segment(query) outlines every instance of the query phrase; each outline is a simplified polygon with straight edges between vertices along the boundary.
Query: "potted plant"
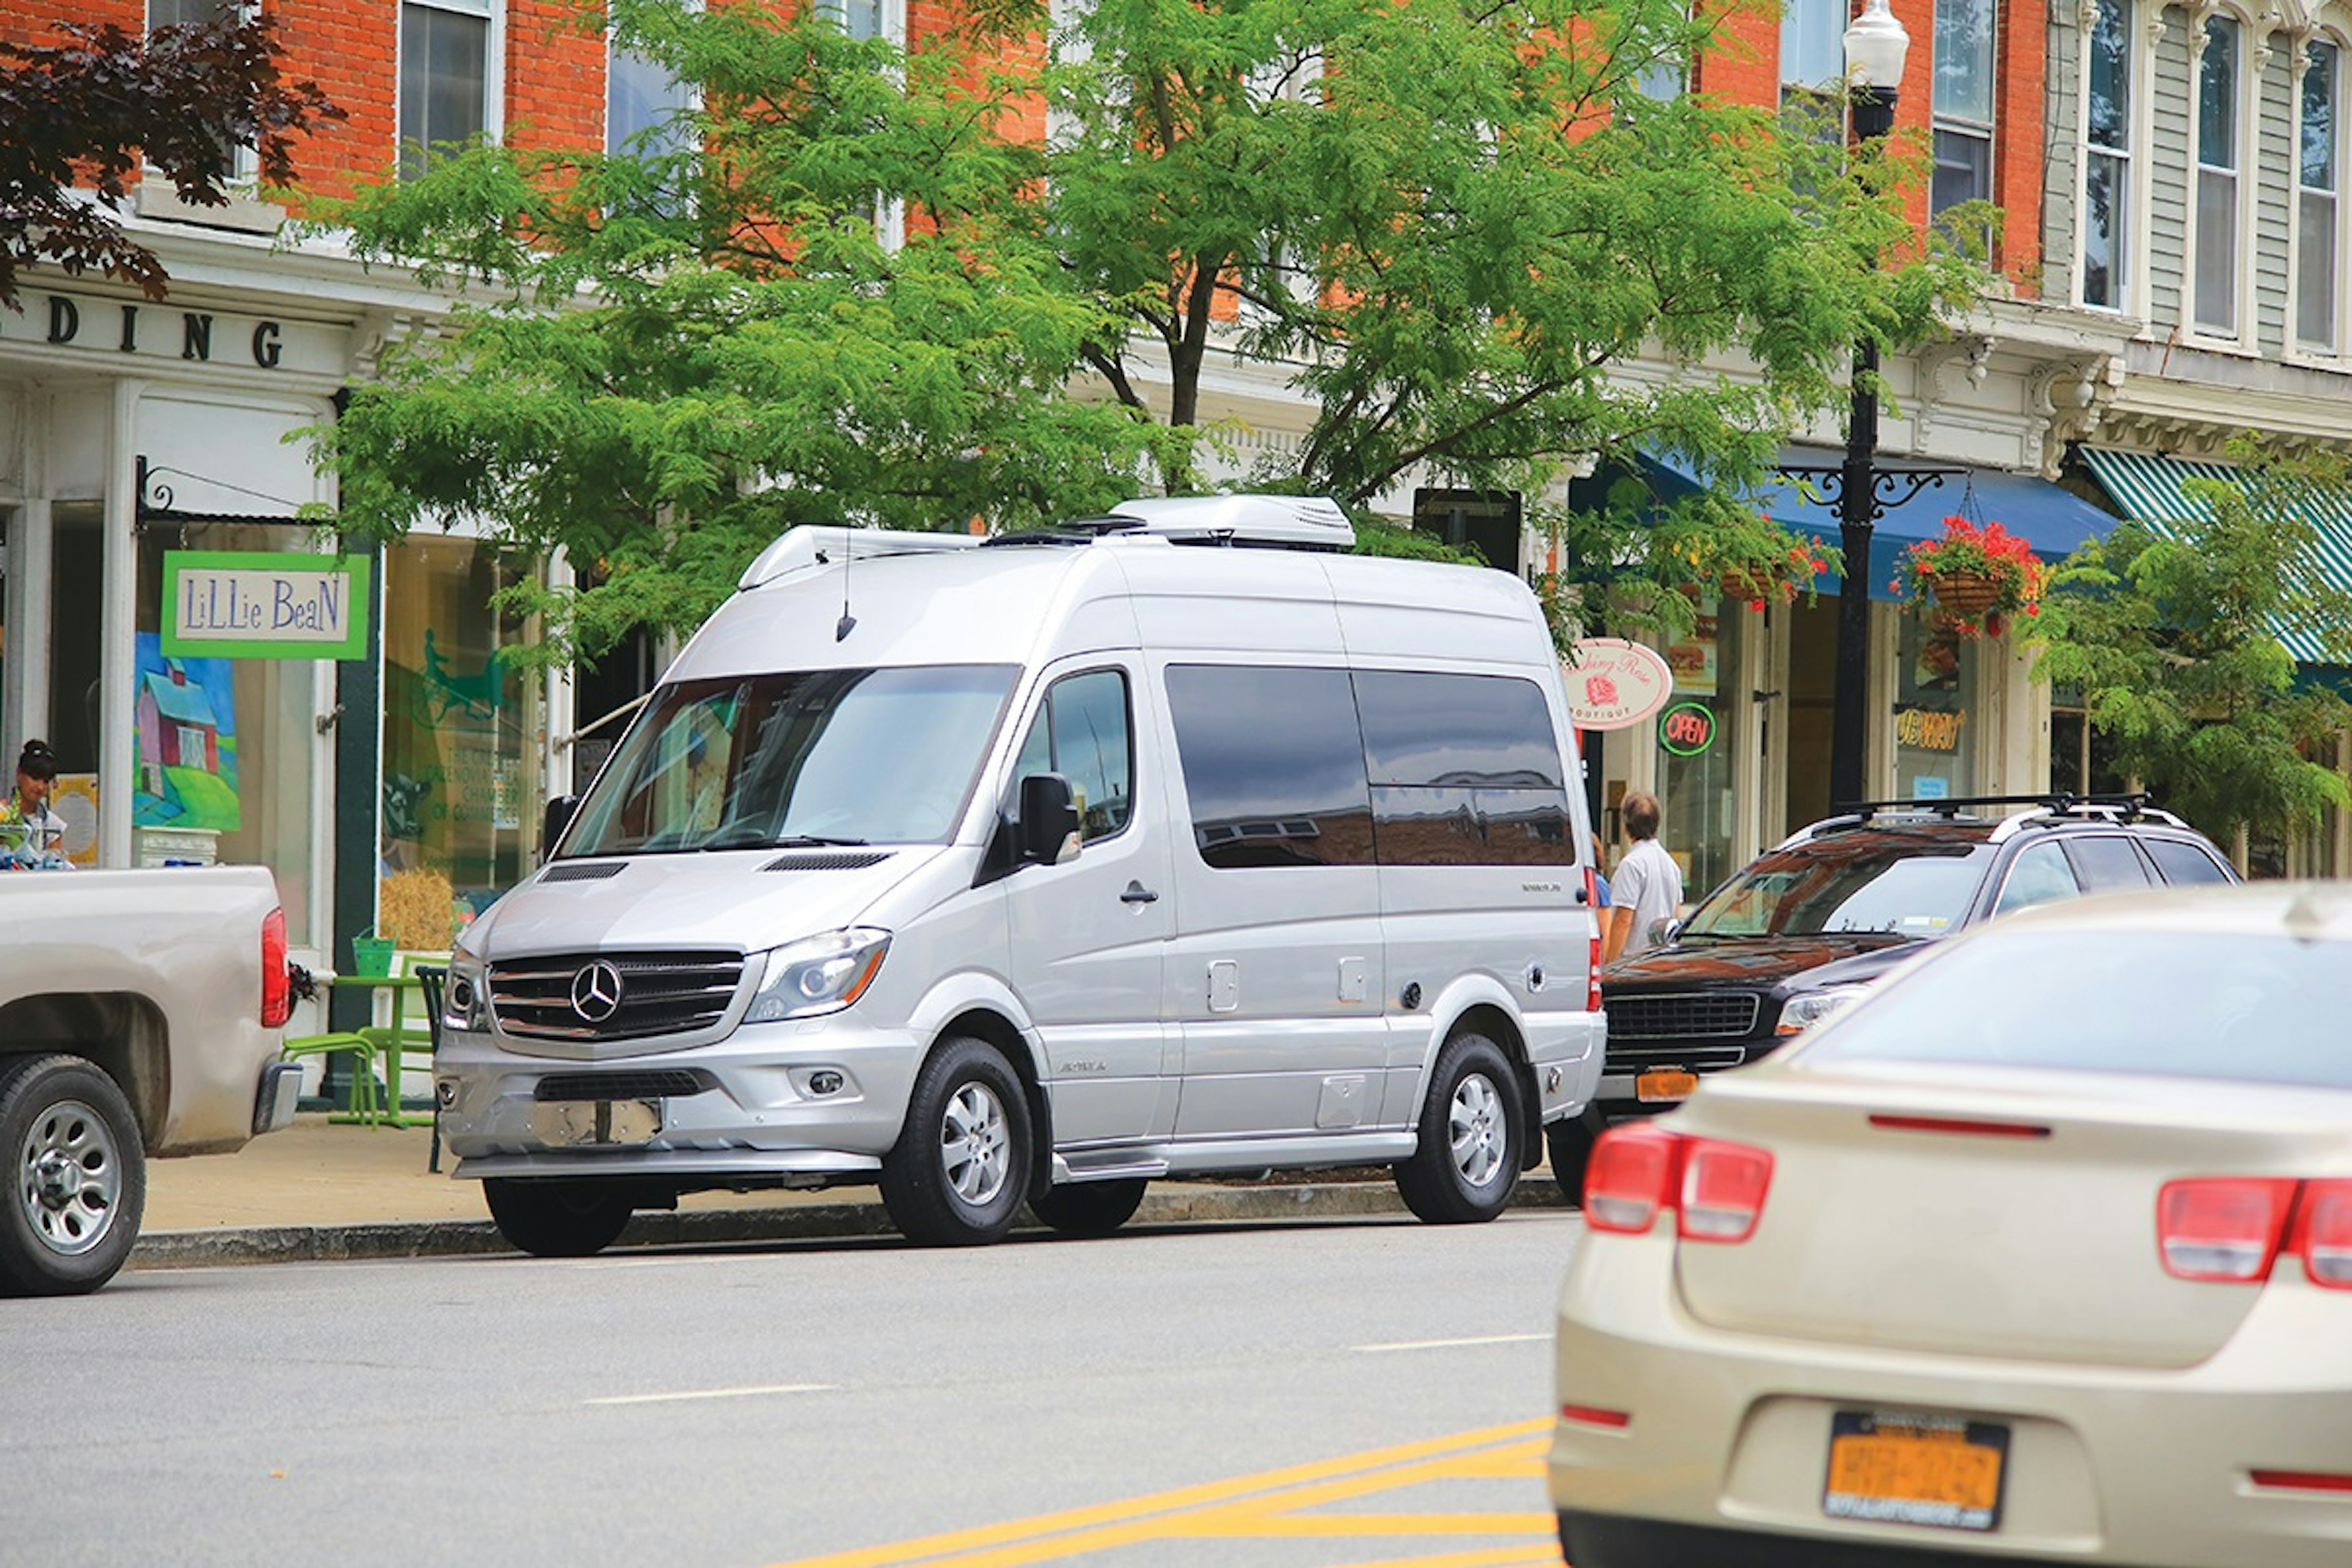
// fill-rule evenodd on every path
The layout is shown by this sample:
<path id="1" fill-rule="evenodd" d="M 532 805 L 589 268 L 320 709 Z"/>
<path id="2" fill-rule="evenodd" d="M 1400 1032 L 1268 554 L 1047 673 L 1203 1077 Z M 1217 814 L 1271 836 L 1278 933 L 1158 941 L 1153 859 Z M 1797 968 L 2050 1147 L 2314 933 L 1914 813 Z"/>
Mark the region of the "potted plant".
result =
<path id="1" fill-rule="evenodd" d="M 1816 575 L 1833 567 L 1836 552 L 1817 538 L 1791 531 L 1769 515 L 1753 511 L 1677 532 L 1661 541 L 1672 557 L 1666 563 L 1694 584 L 1715 592 L 1721 599 L 1760 609 L 1772 603 L 1789 604 L 1801 593 L 1811 595 Z"/>
<path id="2" fill-rule="evenodd" d="M 2036 616 L 2051 573 L 2028 543 L 1994 521 L 1978 523 L 1958 515 L 1946 517 L 1940 535 L 1911 545 L 1904 553 L 1894 590 L 1897 595 L 1916 594 L 1936 603 L 1940 623 L 1963 637 L 2000 636 L 2016 615 Z"/>

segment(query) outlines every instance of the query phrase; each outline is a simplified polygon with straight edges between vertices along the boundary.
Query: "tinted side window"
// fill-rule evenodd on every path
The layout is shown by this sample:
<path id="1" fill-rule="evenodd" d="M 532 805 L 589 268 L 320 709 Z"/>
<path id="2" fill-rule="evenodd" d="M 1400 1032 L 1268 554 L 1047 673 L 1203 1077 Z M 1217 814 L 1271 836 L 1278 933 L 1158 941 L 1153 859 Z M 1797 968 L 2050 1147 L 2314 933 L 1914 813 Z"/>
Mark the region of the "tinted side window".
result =
<path id="1" fill-rule="evenodd" d="M 2127 838 L 2116 835 L 2069 838 L 2067 847 L 2084 892 L 2144 889 L 2149 885 L 2146 867 Z"/>
<path id="2" fill-rule="evenodd" d="M 1060 679 L 1049 690 L 1019 754 L 1014 777 L 1049 770 L 1068 778 L 1079 800 L 1083 839 L 1091 841 L 1120 831 L 1130 818 L 1133 794 L 1131 731 L 1125 675 L 1116 669 L 1093 671 Z"/>
<path id="3" fill-rule="evenodd" d="M 1517 678 L 1364 670 L 1353 678 L 1362 723 L 1380 862 L 1385 865 L 1573 865 L 1577 858 L 1557 736 L 1542 690 L 1534 681 Z"/>
<path id="4" fill-rule="evenodd" d="M 2176 840 L 2152 837 L 2143 840 L 2144 847 L 2154 859 L 2160 873 L 2168 883 L 2174 885 L 2220 884 L 2228 880 L 2228 874 L 2211 856 L 2195 845 Z"/>
<path id="5" fill-rule="evenodd" d="M 1997 914 L 2078 895 L 2082 889 L 2060 844 L 2046 839 L 2027 847 L 2011 863 L 1994 910 Z"/>
<path id="6" fill-rule="evenodd" d="M 1167 671 L 1167 687 L 1197 849 L 1207 865 L 1222 868 L 1373 863 L 1372 830 L 1362 743 L 1349 678 L 1345 670 L 1177 665 Z"/>

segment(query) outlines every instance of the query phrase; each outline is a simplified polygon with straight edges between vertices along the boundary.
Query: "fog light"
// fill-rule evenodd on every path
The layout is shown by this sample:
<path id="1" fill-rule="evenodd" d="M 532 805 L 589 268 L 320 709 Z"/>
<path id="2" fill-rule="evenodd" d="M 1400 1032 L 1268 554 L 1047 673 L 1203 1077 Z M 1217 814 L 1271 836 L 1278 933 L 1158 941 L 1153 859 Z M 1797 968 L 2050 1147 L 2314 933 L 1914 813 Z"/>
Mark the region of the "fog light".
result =
<path id="1" fill-rule="evenodd" d="M 808 1087 L 812 1095 L 819 1097 L 829 1096 L 839 1092 L 844 1086 L 845 1080 L 842 1073 L 829 1069 L 821 1069 L 811 1074 L 808 1079 Z"/>

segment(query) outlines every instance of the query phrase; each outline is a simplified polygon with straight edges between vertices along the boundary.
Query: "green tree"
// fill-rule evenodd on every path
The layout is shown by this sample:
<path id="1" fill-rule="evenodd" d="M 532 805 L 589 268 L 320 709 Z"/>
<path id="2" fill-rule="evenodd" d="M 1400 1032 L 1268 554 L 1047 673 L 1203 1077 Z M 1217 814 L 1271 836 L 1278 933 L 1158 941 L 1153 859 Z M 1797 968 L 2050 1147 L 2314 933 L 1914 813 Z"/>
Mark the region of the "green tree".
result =
<path id="1" fill-rule="evenodd" d="M 2352 595 L 2319 570 L 2317 518 L 2343 514 L 2352 499 L 2352 478 L 2341 455 L 2290 456 L 2243 441 L 2231 449 L 2241 465 L 2233 480 L 2188 479 L 2183 486 L 2200 511 L 2156 530 L 2132 521 L 2084 546 L 2057 569 L 2034 629 L 2042 645 L 2035 673 L 2056 686 L 2080 689 L 2090 724 L 2112 742 L 2114 766 L 2214 837 L 2227 841 L 2241 826 L 2279 835 L 2316 823 L 2323 808 L 2352 806 L 2352 791 L 2333 764 L 2336 733 L 2352 728 L 2352 708 L 2332 685 L 2301 671 L 2279 637 L 2284 629 L 2313 643 L 2327 664 L 2352 665 Z"/>
<path id="2" fill-rule="evenodd" d="M 557 658 L 596 647 L 629 621 L 692 625 L 763 542 L 793 521 L 1009 526 L 1103 505 L 1139 488 L 1202 489 L 1220 431 L 1201 429 L 1203 378 L 1233 357 L 1273 370 L 1312 410 L 1297 452 L 1258 464 L 1255 483 L 1331 494 L 1360 510 L 1419 474 L 1538 490 L 1578 459 L 1646 447 L 1685 456 L 1737 494 L 1801 417 L 1841 398 L 1853 342 L 1908 343 L 1979 274 L 1959 252 L 1918 248 L 1896 193 L 1916 150 L 1847 163 L 1833 136 L 1788 135 L 1769 111 L 1640 92 L 1643 71 L 1683 71 L 1714 35 L 1676 0 L 1095 0 L 1051 38 L 1044 0 L 982 0 L 954 36 L 908 51 L 845 37 L 823 11 L 615 0 L 588 19 L 699 89 L 697 110 L 624 155 L 478 147 L 327 213 L 369 258 L 411 262 L 466 296 L 443 331 L 401 347 L 325 438 L 347 526 L 382 537 L 470 510 L 515 544 L 596 563 L 602 586 L 561 601 L 525 584 L 516 602 L 550 613 Z M 1738 502 L 1706 496 L 1683 509 L 1688 521 Z"/>
<path id="3" fill-rule="evenodd" d="M 166 176 L 182 200 L 199 205 L 223 205 L 240 147 L 252 147 L 261 177 L 281 184 L 293 179 L 293 136 L 320 120 L 343 118 L 314 82 L 287 83 L 270 17 L 230 15 L 204 26 L 166 26 L 140 37 L 112 26 L 59 25 L 63 44 L 0 47 L 0 305 L 18 310 L 19 274 L 26 268 L 48 262 L 71 277 L 92 269 L 163 299 L 168 278 L 153 253 L 125 232 L 115 215 L 147 166 Z"/>

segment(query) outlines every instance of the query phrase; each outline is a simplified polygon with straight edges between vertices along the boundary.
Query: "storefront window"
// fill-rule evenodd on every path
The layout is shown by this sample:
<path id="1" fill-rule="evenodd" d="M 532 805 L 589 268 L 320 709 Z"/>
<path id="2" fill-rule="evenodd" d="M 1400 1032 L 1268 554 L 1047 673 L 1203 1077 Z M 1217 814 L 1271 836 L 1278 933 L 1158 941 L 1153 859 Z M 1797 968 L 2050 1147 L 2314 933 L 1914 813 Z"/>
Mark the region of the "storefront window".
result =
<path id="1" fill-rule="evenodd" d="M 1899 654 L 1894 721 L 1895 790 L 1901 799 L 1937 799 L 1974 795 L 1979 716 L 1977 710 L 1980 657 L 1978 642 L 1937 625 L 1932 614 L 1911 605 L 1899 614 Z"/>
<path id="2" fill-rule="evenodd" d="M 1662 816 L 1659 840 L 1682 867 L 1685 884 L 1694 900 L 1735 871 L 1734 734 L 1742 690 L 1738 616 L 1718 612 L 1720 603 L 1711 596 L 1701 599 L 1697 622 L 1688 637 L 1664 649 L 1675 680 L 1672 701 L 1656 721 Z"/>
<path id="3" fill-rule="evenodd" d="M 140 865 L 234 863 L 267 865 L 273 872 L 295 942 L 314 942 L 310 893 L 314 840 L 313 768 L 318 748 L 315 661 L 299 658 L 165 658 L 161 642 L 165 554 L 176 551 L 274 552 L 300 548 L 285 526 L 201 525 L 142 533 L 139 539 L 133 707 L 135 731 L 131 814 L 134 858 Z M 68 623 L 58 622 L 60 644 Z"/>
<path id="4" fill-rule="evenodd" d="M 499 656 L 501 649 L 520 640 L 518 627 L 491 608 L 491 596 L 515 576 L 491 546 L 463 538 L 412 538 L 386 553 L 381 873 L 430 872 L 447 879 L 455 922 L 478 912 L 525 873 L 540 805 L 532 771 L 526 765 L 526 738 L 539 733 L 538 686 Z"/>

